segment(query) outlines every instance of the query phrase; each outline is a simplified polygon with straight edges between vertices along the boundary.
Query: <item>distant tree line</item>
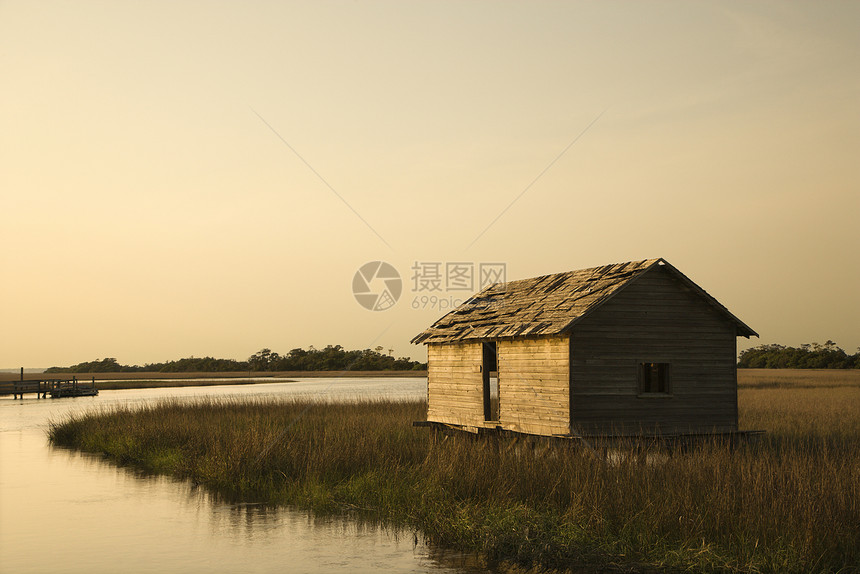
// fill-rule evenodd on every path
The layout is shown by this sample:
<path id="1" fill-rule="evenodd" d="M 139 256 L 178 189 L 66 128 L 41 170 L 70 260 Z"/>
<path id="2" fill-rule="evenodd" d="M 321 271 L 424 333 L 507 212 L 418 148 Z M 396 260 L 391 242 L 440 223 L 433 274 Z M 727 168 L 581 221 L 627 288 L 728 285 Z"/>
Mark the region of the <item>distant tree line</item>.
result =
<path id="1" fill-rule="evenodd" d="M 317 349 L 312 346 L 307 350 L 300 348 L 293 349 L 284 356 L 265 348 L 251 356 L 247 362 L 249 370 L 260 371 L 331 371 L 352 370 L 357 371 L 380 370 L 426 370 L 427 364 L 402 357 L 398 358 L 382 353 L 383 347 L 379 346 L 374 349 L 354 350 L 349 351 L 338 345 L 329 345 L 322 349 Z"/>
<path id="2" fill-rule="evenodd" d="M 262 349 L 244 361 L 208 357 L 198 358 L 192 357 L 161 363 L 148 363 L 142 366 L 119 364 L 116 358 L 106 358 L 80 363 L 67 367 L 50 367 L 45 373 L 77 373 L 150 372 L 172 373 L 191 372 L 262 371 L 350 371 L 389 370 L 425 370 L 428 365 L 405 357 L 396 358 L 389 354 L 382 353 L 383 347 L 371 349 L 349 351 L 338 345 L 329 345 L 322 349 L 317 349 L 312 346 L 307 350 L 300 348 L 293 349 L 283 355 L 266 348 Z"/>
<path id="3" fill-rule="evenodd" d="M 743 368 L 802 368 L 839 369 L 860 368 L 860 346 L 857 353 L 849 355 L 829 339 L 824 345 L 818 343 L 802 344 L 799 348 L 774 344 L 765 344 L 742 351 L 739 358 L 738 367 Z"/>

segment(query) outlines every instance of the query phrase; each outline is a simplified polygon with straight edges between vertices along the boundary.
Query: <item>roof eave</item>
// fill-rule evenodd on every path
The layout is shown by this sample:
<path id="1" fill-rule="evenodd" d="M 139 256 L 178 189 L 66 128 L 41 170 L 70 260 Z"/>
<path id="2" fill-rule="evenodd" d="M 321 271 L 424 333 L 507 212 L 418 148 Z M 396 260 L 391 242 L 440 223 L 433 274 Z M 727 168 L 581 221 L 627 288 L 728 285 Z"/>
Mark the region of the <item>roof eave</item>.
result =
<path id="1" fill-rule="evenodd" d="M 717 300 L 676 268 L 661 258 L 662 265 L 689 287 L 693 289 L 717 310 L 728 318 L 735 324 L 737 336 L 742 336 L 748 338 L 752 336 L 760 337 L 755 331 L 733 314 Z"/>
<path id="2" fill-rule="evenodd" d="M 573 320 L 560 330 L 560 333 L 568 333 L 575 325 L 595 311 L 620 292 L 634 283 L 646 273 L 656 266 L 664 267 L 678 279 L 694 291 L 721 314 L 727 317 L 736 326 L 736 336 L 742 336 L 748 339 L 752 336 L 759 337 L 757 333 L 733 314 L 724 306 L 712 296 L 663 258 L 658 258 L 622 285 L 615 291 L 603 300 L 592 306 L 581 315 Z"/>

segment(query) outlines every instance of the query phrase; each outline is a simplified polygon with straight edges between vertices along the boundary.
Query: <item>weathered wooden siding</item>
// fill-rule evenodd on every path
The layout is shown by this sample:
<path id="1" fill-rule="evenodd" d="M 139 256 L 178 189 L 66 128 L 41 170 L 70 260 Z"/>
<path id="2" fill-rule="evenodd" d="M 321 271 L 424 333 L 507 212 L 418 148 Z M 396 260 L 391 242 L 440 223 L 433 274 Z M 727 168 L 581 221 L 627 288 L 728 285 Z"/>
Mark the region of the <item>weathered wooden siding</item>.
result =
<path id="1" fill-rule="evenodd" d="M 570 424 L 569 413 L 569 345 L 567 337 L 502 340 L 498 342 L 500 423 L 504 429 L 527 433 L 548 435 L 568 433 Z"/>
<path id="2" fill-rule="evenodd" d="M 482 346 L 480 342 L 457 344 L 428 344 L 428 421 L 468 426 L 484 426 L 483 413 L 483 387 L 480 367 L 482 363 Z"/>
<path id="3" fill-rule="evenodd" d="M 581 432 L 635 431 L 658 428 L 669 432 L 737 430 L 736 341 L 735 326 L 717 313 L 699 297 L 659 267 L 654 267 L 575 325 L 571 339 L 571 402 L 574 429 Z M 640 362 L 670 363 L 672 397 L 638 397 L 637 369 Z"/>

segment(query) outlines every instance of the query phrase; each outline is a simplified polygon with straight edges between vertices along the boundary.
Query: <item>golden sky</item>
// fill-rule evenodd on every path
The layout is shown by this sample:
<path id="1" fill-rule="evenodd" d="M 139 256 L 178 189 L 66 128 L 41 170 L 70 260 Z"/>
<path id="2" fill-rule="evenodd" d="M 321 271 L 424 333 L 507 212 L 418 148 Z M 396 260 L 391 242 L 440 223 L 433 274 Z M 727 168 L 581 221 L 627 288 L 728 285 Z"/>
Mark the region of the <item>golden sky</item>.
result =
<path id="1" fill-rule="evenodd" d="M 279 352 L 306 346 L 382 347 L 423 360 L 425 351 L 408 340 L 445 312 L 423 295 L 454 303 L 466 293 L 416 291 L 412 266 L 421 263 L 505 263 L 508 280 L 617 262 L 663 256 L 763 336 L 748 344 L 834 341 L 851 353 L 860 343 L 860 161 L 860 2 L 730 2 L 49 2 L 0 0 L 0 325 L 0 367 L 63 365 L 110 356 L 128 365 L 205 355 L 243 359 L 265 346 Z M 368 312 L 352 297 L 353 276 L 360 265 L 386 260 L 402 275 L 403 293 L 391 309 Z"/>

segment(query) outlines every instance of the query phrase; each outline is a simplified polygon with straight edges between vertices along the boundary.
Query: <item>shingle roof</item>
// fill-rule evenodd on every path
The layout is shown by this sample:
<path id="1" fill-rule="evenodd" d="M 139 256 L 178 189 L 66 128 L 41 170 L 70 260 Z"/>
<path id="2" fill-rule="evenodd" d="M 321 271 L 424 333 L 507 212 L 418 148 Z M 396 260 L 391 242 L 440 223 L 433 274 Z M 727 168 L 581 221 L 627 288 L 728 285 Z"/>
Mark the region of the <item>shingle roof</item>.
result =
<path id="1" fill-rule="evenodd" d="M 560 334 L 569 330 L 574 324 L 655 265 L 662 266 L 704 298 L 707 302 L 737 325 L 738 335 L 748 337 L 757 334 L 733 315 L 721 304 L 663 259 L 649 259 L 567 272 L 491 285 L 472 297 L 412 339 L 412 343 L 432 343 L 525 336 L 543 336 Z"/>

